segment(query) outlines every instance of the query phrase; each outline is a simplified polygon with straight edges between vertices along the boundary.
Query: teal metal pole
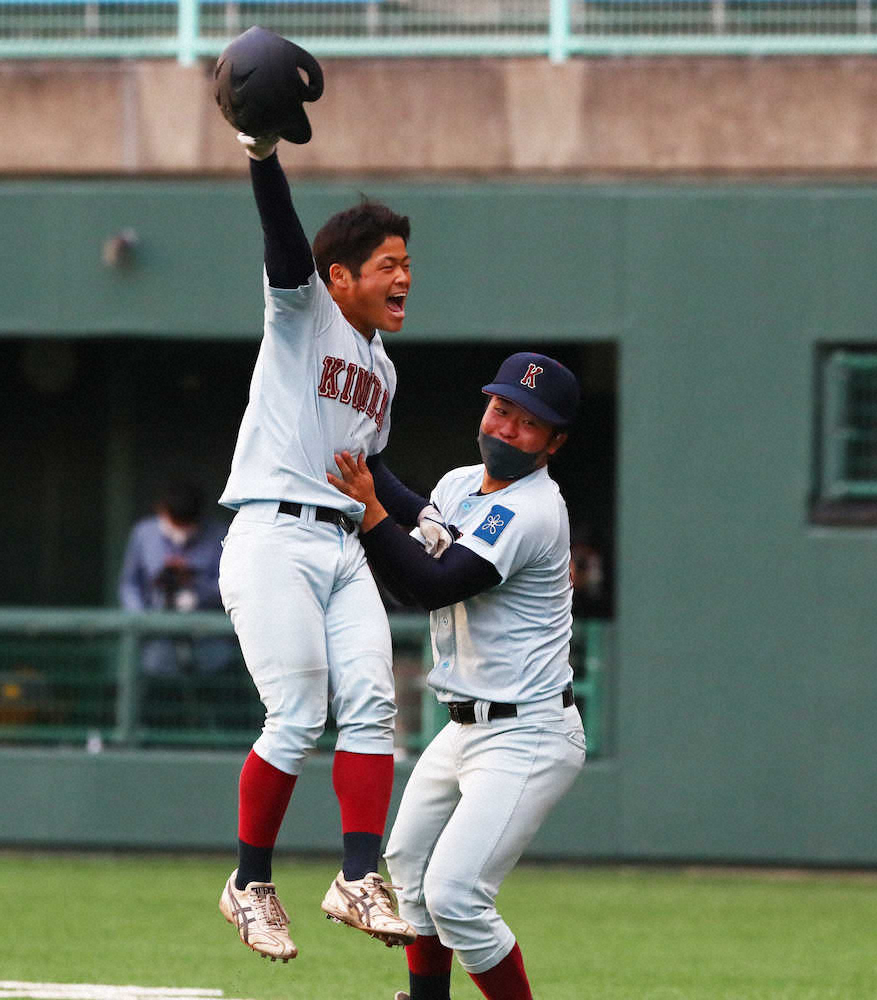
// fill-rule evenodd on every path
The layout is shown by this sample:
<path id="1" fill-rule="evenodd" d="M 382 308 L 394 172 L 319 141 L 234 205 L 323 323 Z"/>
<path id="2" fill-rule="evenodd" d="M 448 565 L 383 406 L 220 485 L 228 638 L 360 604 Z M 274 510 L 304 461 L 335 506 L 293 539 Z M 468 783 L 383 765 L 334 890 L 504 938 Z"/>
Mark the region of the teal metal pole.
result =
<path id="1" fill-rule="evenodd" d="M 112 738 L 115 743 L 123 745 L 132 745 L 138 714 L 138 659 L 139 641 L 133 629 L 125 629 L 120 636 L 118 651 L 117 695 L 116 706 L 116 727 Z"/>
<path id="2" fill-rule="evenodd" d="M 550 0 L 549 50 L 549 58 L 552 63 L 560 63 L 567 60 L 569 53 L 570 31 L 570 0 Z"/>
<path id="3" fill-rule="evenodd" d="M 199 25 L 200 0 L 178 0 L 178 62 L 184 66 L 192 66 L 196 59 Z"/>
<path id="4" fill-rule="evenodd" d="M 586 699 L 586 710 L 585 727 L 588 749 L 594 756 L 599 756 L 602 746 L 602 726 L 604 709 L 602 683 L 602 672 L 604 652 L 603 645 L 603 631 L 602 622 L 589 620 L 586 624 L 586 637 L 585 654 L 586 676 L 589 686 L 588 695 Z"/>

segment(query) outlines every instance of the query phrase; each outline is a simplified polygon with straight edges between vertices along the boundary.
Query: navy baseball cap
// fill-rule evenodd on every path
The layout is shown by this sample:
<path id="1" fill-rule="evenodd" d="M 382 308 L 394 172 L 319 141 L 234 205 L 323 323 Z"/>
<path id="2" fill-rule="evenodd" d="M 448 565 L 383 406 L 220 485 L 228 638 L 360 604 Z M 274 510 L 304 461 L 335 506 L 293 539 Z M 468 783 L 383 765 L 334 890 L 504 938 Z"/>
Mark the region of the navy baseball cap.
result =
<path id="1" fill-rule="evenodd" d="M 580 392 L 577 379 L 569 369 L 555 360 L 542 354 L 521 352 L 512 355 L 503 361 L 493 381 L 482 387 L 482 392 L 489 395 L 497 395 L 524 408 L 537 417 L 557 426 L 566 426 L 573 421 L 578 407 Z"/>

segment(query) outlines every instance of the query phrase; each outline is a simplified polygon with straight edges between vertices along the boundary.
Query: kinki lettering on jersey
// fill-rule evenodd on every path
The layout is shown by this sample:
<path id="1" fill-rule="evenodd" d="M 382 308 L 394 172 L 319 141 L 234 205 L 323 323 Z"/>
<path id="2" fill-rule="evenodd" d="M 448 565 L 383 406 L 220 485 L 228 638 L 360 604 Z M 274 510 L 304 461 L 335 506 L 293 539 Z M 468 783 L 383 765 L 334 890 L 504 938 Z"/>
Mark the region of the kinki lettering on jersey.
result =
<path id="1" fill-rule="evenodd" d="M 323 360 L 322 376 L 318 390 L 319 395 L 347 404 L 374 419 L 378 430 L 382 428 L 389 399 L 389 392 L 383 385 L 379 377 L 353 362 L 346 362 L 341 358 L 326 355 Z"/>

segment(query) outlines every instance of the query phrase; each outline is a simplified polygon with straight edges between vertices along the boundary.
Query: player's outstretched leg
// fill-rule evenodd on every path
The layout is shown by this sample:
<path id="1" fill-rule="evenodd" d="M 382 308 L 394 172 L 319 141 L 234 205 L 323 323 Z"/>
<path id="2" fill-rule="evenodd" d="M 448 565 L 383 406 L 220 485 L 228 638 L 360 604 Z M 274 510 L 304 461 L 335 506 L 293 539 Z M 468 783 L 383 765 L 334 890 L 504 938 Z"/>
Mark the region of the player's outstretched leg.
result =
<path id="1" fill-rule="evenodd" d="M 416 938 L 416 931 L 399 915 L 393 886 L 386 882 L 378 872 L 369 872 L 362 878 L 348 881 L 340 870 L 324 898 L 321 907 L 330 919 L 361 930 L 391 947 L 412 944 Z"/>
<path id="2" fill-rule="evenodd" d="M 277 896 L 271 873 L 273 847 L 297 777 L 280 771 L 251 751 L 242 767 L 239 786 L 239 865 L 227 882 L 220 898 L 219 908 L 225 918 L 236 927 L 243 943 L 264 956 L 286 961 L 296 956 L 297 950 L 288 933 L 288 916 Z"/>
<path id="3" fill-rule="evenodd" d="M 411 944 L 417 933 L 398 913 L 398 907 L 393 888 L 378 872 L 381 842 L 391 795 L 393 776 L 393 754 L 367 754 L 336 750 L 333 766 L 333 784 L 340 804 L 344 846 L 343 866 L 323 899 L 322 908 L 329 918 L 361 930 L 390 946 Z"/>
<path id="4" fill-rule="evenodd" d="M 229 878 L 220 898 L 219 907 L 226 920 L 235 925 L 243 943 L 264 957 L 269 957 L 274 961 L 280 959 L 284 962 L 297 956 L 297 949 L 288 932 L 289 917 L 277 897 L 274 884 L 269 882 L 249 882 L 244 889 L 238 889 L 235 884 L 237 873 L 236 869 Z"/>

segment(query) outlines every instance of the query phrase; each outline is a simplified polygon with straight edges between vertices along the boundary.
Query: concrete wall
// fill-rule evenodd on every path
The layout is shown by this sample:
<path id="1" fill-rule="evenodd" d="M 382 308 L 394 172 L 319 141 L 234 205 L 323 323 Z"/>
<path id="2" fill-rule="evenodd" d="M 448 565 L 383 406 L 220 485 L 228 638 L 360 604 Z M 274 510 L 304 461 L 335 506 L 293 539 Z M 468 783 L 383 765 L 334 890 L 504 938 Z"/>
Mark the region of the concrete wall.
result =
<path id="1" fill-rule="evenodd" d="M 416 281 L 407 340 L 457 409 L 460 371 L 494 370 L 494 357 L 460 356 L 436 365 L 435 343 L 506 346 L 549 336 L 570 343 L 614 341 L 618 356 L 617 661 L 611 755 L 588 768 L 538 845 L 539 851 L 614 858 L 774 861 L 786 863 L 877 864 L 874 762 L 877 757 L 877 620 L 873 611 L 877 536 L 873 529 L 815 526 L 808 519 L 815 420 L 814 369 L 820 344 L 874 344 L 877 316 L 873 272 L 877 185 L 553 184 L 387 185 L 383 194 L 417 219 Z M 30 274 L 45 305 L 37 320 L 65 322 L 65 304 L 75 303 L 73 331 L 91 317 L 104 324 L 123 294 L 131 332 L 206 336 L 203 320 L 193 321 L 187 283 L 164 280 L 198 256 L 198 300 L 234 317 L 259 314 L 255 222 L 245 183 L 147 185 L 132 181 L 109 186 L 23 183 L 0 186 L 1 220 L 67 216 L 63 242 L 72 261 L 100 220 L 127 204 L 153 242 L 121 292 L 104 283 L 99 262 L 44 261 L 40 237 L 20 241 L 13 266 L 0 262 L 0 288 L 12 289 Z M 207 844 L 220 834 L 201 820 L 201 792 L 221 785 L 229 802 L 238 759 L 192 759 L 192 769 L 112 753 L 93 760 L 81 751 L 56 760 L 25 752 L 0 757 L 0 800 L 14 804 L 0 820 L 0 842 L 89 841 L 113 793 L 128 801 L 133 787 L 144 794 L 131 823 L 117 812 L 100 834 L 127 843 L 164 842 L 172 820 L 163 804 L 186 802 L 186 787 L 195 788 L 191 821 L 173 828 L 181 843 Z M 72 484 L 100 469 L 100 456 L 77 463 L 65 393 L 44 397 L 69 436 L 49 439 L 54 478 L 39 479 L 18 444 L 32 431 L 14 386 L 29 370 L 15 366 L 0 397 L 0 447 L 16 489 L 5 510 L 7 533 L 41 540 L 40 527 L 70 513 Z M 309 221 L 350 190 L 345 183 L 300 191 Z M 92 407 L 109 425 L 83 446 L 108 440 L 128 410 L 101 406 Z M 229 253 L 212 235 L 232 222 L 248 252 Z M 322 824 L 289 834 L 312 846 L 329 828 Z M 88 365 L 84 355 L 80 373 L 92 386 L 113 372 Z M 27 319 L 24 297 L 7 293 L 12 314 Z M 425 419 L 413 405 L 402 424 L 422 429 Z M 200 421 L 230 420 L 231 394 L 227 413 L 201 412 Z M 393 466 L 405 471 L 407 458 L 393 443 Z M 470 434 L 452 441 L 459 451 L 472 448 Z M 209 340 L 192 343 L 208 354 Z"/>
<path id="2" fill-rule="evenodd" d="M 877 192 L 873 185 L 458 184 L 458 176 L 598 179 L 625 174 L 727 174 L 867 173 L 877 169 L 877 132 L 872 126 L 877 60 L 862 58 L 575 60 L 557 67 L 540 60 L 327 62 L 329 90 L 311 114 L 317 139 L 307 147 L 283 150 L 284 163 L 301 175 L 432 174 L 443 184 L 395 187 L 386 176 L 369 190 L 417 218 L 418 290 L 406 339 L 427 349 L 436 340 L 507 344 L 537 336 L 617 344 L 620 360 L 618 667 L 612 757 L 590 767 L 534 847 L 536 853 L 599 857 L 877 864 L 873 762 L 877 748 L 873 531 L 811 526 L 807 519 L 813 427 L 813 360 L 818 343 L 873 342 L 877 313 L 872 288 Z M 5 245 L 18 247 L 0 266 L 4 334 L 39 337 L 85 333 L 243 338 L 258 328 L 258 234 L 243 174 L 247 164 L 210 97 L 209 65 L 185 71 L 172 62 L 18 64 L 0 68 L 6 142 L 0 144 L 0 172 L 10 175 L 230 175 L 222 185 L 117 182 L 98 192 L 85 183 L 7 184 L 0 191 Z M 236 757 L 157 758 L 9 750 L 0 756 L 0 790 L 13 807 L 0 818 L 0 842 L 130 844 L 231 845 Z M 284 847 L 329 847 L 334 816 L 325 763 L 316 763 L 303 788 L 315 824 L 286 830 Z M 128 224 L 143 237 L 132 269 L 108 272 L 99 261 L 102 239 Z M 298 202 L 308 229 L 358 190 L 347 184 L 303 191 Z"/>
<path id="3" fill-rule="evenodd" d="M 877 95 L 877 59 L 863 56 L 754 58 L 706 57 L 575 59 L 556 66 L 543 59 L 326 60 L 326 95 L 309 109 L 316 140 L 287 157 L 299 174 L 389 173 L 558 174 L 591 175 L 599 173 L 877 171 L 877 133 L 872 124 Z M 171 60 L 8 63 L 0 67 L 0 96 L 6 140 L 0 146 L 0 174 L 241 174 L 246 164 L 212 98 L 212 61 L 186 69 Z"/>
<path id="4" fill-rule="evenodd" d="M 91 755 L 80 749 L 57 750 L 0 749 L 0 790 L 11 807 L 0 810 L 0 846 L 195 849 L 236 850 L 237 789 L 239 773 L 246 752 L 107 751 Z M 619 853 L 618 767 L 610 762 L 592 763 L 536 836 L 527 852 L 529 857 L 614 859 Z M 296 786 L 294 804 L 282 826 L 277 847 L 284 850 L 337 852 L 342 842 L 337 801 L 331 791 L 332 755 L 320 753 L 311 758 Z M 413 765 L 411 761 L 397 761 L 388 830 Z"/>

